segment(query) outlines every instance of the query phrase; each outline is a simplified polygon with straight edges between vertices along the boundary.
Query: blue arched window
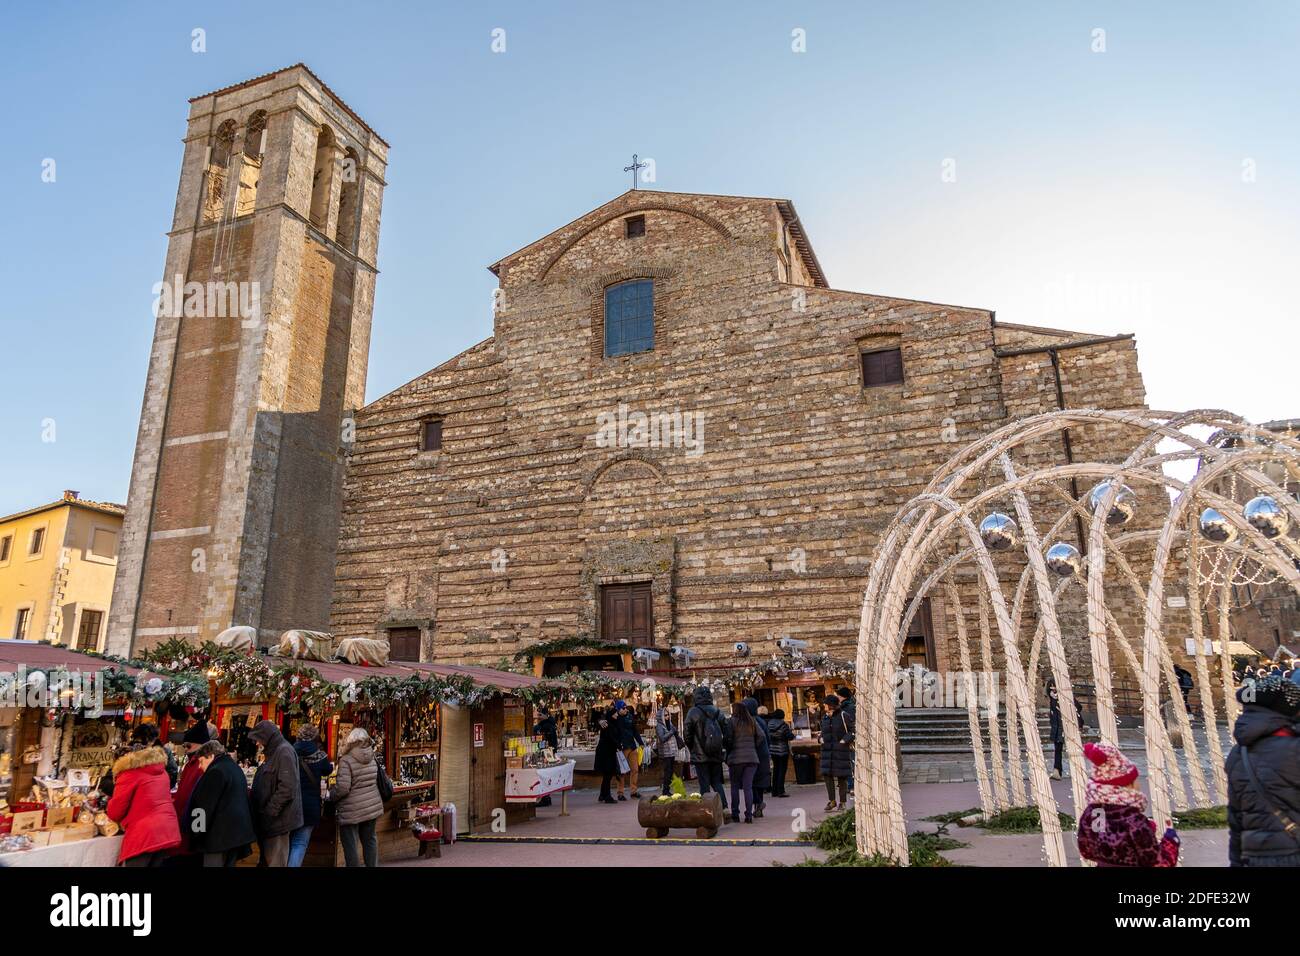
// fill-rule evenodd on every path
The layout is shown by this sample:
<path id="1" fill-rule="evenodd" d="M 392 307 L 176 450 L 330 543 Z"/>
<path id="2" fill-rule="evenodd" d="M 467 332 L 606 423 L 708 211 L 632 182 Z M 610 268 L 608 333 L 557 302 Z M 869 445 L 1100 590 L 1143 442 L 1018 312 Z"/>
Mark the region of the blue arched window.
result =
<path id="1" fill-rule="evenodd" d="M 608 357 L 652 350 L 654 340 L 653 279 L 638 279 L 609 286 L 605 291 L 604 326 L 604 355 Z"/>

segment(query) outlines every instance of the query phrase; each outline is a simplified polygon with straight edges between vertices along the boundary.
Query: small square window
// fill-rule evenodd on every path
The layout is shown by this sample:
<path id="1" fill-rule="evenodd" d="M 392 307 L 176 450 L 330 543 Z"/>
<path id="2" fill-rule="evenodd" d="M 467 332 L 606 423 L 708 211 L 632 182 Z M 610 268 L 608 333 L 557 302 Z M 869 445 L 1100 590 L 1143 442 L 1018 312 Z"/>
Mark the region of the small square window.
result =
<path id="1" fill-rule="evenodd" d="M 902 383 L 904 379 L 901 349 L 893 348 L 881 350 L 863 352 L 861 356 L 863 386 L 868 388 L 886 385 Z"/>
<path id="2" fill-rule="evenodd" d="M 425 452 L 441 450 L 442 444 L 442 437 L 443 421 L 440 417 L 426 420 L 422 423 L 421 442 L 421 450 Z"/>
<path id="3" fill-rule="evenodd" d="M 625 237 L 630 238 L 645 236 L 645 215 L 637 215 L 625 219 Z"/>
<path id="4" fill-rule="evenodd" d="M 32 531 L 29 549 L 29 555 L 34 556 L 42 553 L 45 533 L 45 528 L 37 528 Z"/>
<path id="5" fill-rule="evenodd" d="M 117 534 L 113 531 L 100 528 L 93 529 L 90 549 L 93 556 L 105 559 L 114 559 L 117 554 Z"/>

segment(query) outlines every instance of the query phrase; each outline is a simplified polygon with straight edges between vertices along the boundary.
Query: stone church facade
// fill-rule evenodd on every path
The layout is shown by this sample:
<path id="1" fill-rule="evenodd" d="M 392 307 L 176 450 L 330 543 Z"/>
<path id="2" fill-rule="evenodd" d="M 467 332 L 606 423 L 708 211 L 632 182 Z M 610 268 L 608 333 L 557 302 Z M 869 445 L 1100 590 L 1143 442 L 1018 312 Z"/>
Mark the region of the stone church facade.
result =
<path id="1" fill-rule="evenodd" d="M 493 336 L 359 410 L 344 483 L 330 628 L 338 636 L 399 636 L 425 660 L 492 664 L 535 642 L 580 635 L 694 650 L 701 663 L 732 661 L 735 641 L 766 657 L 782 635 L 808 640 L 813 650 L 852 656 L 865 578 L 878 532 L 947 458 L 966 443 L 1019 417 L 1065 407 L 1140 407 L 1145 400 L 1134 340 L 998 323 L 991 311 L 831 289 L 792 203 L 785 200 L 632 190 L 494 264 L 500 284 Z M 930 667 L 957 667 L 945 615 L 936 607 L 917 624 L 916 651 Z M 1081 436 L 1075 460 L 1108 456 Z"/>

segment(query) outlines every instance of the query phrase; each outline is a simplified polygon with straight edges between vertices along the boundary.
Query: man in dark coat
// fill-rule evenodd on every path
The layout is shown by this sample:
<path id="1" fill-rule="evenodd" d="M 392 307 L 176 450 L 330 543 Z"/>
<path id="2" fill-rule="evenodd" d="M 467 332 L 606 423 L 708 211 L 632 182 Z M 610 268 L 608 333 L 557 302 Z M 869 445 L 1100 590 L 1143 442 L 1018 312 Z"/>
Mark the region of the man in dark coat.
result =
<path id="1" fill-rule="evenodd" d="M 1272 676 L 1242 687 L 1236 696 L 1244 705 L 1232 731 L 1237 742 L 1226 760 L 1228 786 L 1229 861 L 1231 866 L 1270 867 L 1300 867 L 1300 722 L 1300 687 L 1285 679 Z"/>
<path id="2" fill-rule="evenodd" d="M 760 731 L 757 743 L 758 755 L 758 764 L 753 781 L 754 817 L 762 817 L 765 804 L 763 794 L 770 791 L 772 786 L 772 774 L 770 744 L 766 719 L 758 715 L 759 704 L 753 696 L 744 698 L 743 705 L 754 719 Z"/>
<path id="3" fill-rule="evenodd" d="M 784 711 L 778 708 L 766 720 L 769 742 L 769 748 L 773 762 L 773 797 L 784 798 L 789 796 L 785 790 L 786 771 L 791 752 L 789 743 L 794 737 L 794 733 L 789 723 L 785 721 Z"/>
<path id="4" fill-rule="evenodd" d="M 218 741 L 210 740 L 198 748 L 192 759 L 197 761 L 203 771 L 191 796 L 186 820 L 191 849 L 202 854 L 204 867 L 228 867 L 250 853 L 255 836 L 249 805 L 247 780 L 243 772 Z"/>
<path id="5" fill-rule="evenodd" d="M 544 707 L 540 707 L 538 715 L 538 719 L 533 728 L 533 735 L 542 737 L 547 747 L 553 750 L 558 749 L 558 731 L 555 717 Z M 538 802 L 539 807 L 552 806 L 552 798 L 548 795 L 541 798 Z"/>
<path id="6" fill-rule="evenodd" d="M 1189 696 L 1191 691 L 1194 687 L 1194 681 L 1192 675 L 1189 671 L 1175 663 L 1173 667 L 1183 701 L 1184 708 L 1189 715 L 1194 715 L 1190 702 Z"/>
<path id="7" fill-rule="evenodd" d="M 252 800 L 255 823 L 267 866 L 283 867 L 288 865 L 291 832 L 303 825 L 303 808 L 298 755 L 291 744 L 286 741 L 275 724 L 268 720 L 261 720 L 248 736 L 262 748 L 266 759 L 257 769 L 252 788 Z"/>
<path id="8" fill-rule="evenodd" d="M 619 751 L 620 731 L 611 710 L 594 715 L 594 723 L 598 730 L 598 739 L 594 754 L 593 770 L 603 776 L 598 802 L 610 804 L 616 803 L 610 789 L 611 780 L 618 772 L 617 755 Z"/>
<path id="9" fill-rule="evenodd" d="M 686 716 L 684 741 L 691 754 L 691 761 L 697 772 L 700 793 L 703 797 L 711 791 L 719 793 L 723 810 L 728 806 L 723 787 L 722 767 L 724 756 L 723 740 L 727 730 L 725 719 L 714 704 L 711 691 L 706 686 L 699 686 L 693 693 L 693 705 Z"/>

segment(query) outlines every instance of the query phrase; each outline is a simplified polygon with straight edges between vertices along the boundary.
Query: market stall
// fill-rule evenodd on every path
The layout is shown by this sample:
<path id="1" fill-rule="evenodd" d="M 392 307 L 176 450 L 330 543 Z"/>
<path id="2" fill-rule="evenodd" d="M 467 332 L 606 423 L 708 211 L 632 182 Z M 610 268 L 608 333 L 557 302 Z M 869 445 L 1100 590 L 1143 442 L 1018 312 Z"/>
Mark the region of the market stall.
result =
<path id="1" fill-rule="evenodd" d="M 103 812 L 108 799 L 98 789 L 136 723 L 157 720 L 165 729 L 172 707 L 199 707 L 204 701 L 200 681 L 155 674 L 137 667 L 42 642 L 0 640 L 0 865 L 113 866 L 121 843 L 118 826 Z"/>
<path id="2" fill-rule="evenodd" d="M 621 699 L 633 719 L 647 751 L 641 772 L 652 773 L 656 737 L 655 725 L 657 710 L 666 709 L 679 732 L 687 705 L 683 701 L 690 691 L 689 681 L 660 672 L 640 673 L 628 671 L 605 670 L 601 671 L 572 671 L 548 678 L 524 694 L 533 704 L 544 704 L 557 719 L 558 747 L 556 757 L 559 761 L 573 764 L 574 786 L 596 786 L 599 776 L 594 771 L 594 757 L 599 731 L 599 718 Z M 689 774 L 688 766 L 680 772 Z"/>
<path id="3" fill-rule="evenodd" d="M 791 775 L 796 783 L 814 783 L 820 778 L 820 723 L 825 697 L 841 685 L 854 686 L 854 663 L 822 653 L 805 654 L 779 654 L 767 659 L 723 662 L 693 667 L 689 672 L 693 685 L 709 685 L 719 706 L 733 705 L 751 696 L 770 714 L 782 710 L 795 735 L 791 743 Z M 686 672 L 674 672 L 680 677 Z"/>
<path id="4" fill-rule="evenodd" d="M 227 718 L 252 724 L 258 719 L 272 719 L 290 740 L 305 721 L 318 727 L 323 748 L 335 764 L 347 735 L 357 726 L 368 730 L 395 790 L 377 827 L 381 859 L 401 859 L 418 854 L 420 842 L 411 836 L 416 822 L 436 818 L 446 840 L 491 827 L 498 819 L 494 811 L 503 808 L 507 824 L 531 818 L 534 807 L 507 802 L 504 784 L 509 742 L 531 738 L 531 715 L 516 691 L 541 683 L 536 677 L 488 668 L 413 662 L 362 664 L 298 657 L 216 654 L 207 666 L 214 685 L 213 696 L 220 734 L 238 735 L 240 727 L 229 727 Z M 329 866 L 342 860 L 336 825 L 328 810 L 313 835 L 305 863 Z"/>

